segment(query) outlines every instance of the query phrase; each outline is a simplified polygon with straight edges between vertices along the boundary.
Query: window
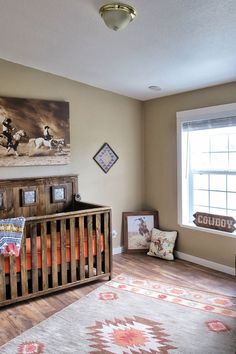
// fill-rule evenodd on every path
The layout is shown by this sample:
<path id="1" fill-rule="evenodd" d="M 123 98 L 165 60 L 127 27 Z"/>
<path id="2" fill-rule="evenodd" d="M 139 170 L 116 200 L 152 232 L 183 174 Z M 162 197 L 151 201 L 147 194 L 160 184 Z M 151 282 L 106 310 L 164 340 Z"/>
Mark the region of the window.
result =
<path id="1" fill-rule="evenodd" d="M 236 104 L 228 104 L 189 111 L 177 112 L 178 172 L 178 219 L 180 225 L 185 225 L 195 227 L 193 223 L 193 214 L 197 212 L 204 212 L 214 214 L 231 216 L 236 220 Z"/>

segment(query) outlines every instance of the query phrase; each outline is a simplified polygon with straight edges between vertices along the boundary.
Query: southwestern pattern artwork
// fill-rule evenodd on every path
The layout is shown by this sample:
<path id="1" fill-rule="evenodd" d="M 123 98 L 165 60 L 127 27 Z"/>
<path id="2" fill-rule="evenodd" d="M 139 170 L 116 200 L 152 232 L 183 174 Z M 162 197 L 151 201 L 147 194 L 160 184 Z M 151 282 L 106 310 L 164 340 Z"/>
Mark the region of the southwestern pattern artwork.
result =
<path id="1" fill-rule="evenodd" d="M 102 147 L 99 150 L 94 156 L 93 158 L 100 167 L 106 174 L 110 169 L 117 161 L 119 158 L 112 148 L 110 146 L 108 143 L 104 143 Z"/>

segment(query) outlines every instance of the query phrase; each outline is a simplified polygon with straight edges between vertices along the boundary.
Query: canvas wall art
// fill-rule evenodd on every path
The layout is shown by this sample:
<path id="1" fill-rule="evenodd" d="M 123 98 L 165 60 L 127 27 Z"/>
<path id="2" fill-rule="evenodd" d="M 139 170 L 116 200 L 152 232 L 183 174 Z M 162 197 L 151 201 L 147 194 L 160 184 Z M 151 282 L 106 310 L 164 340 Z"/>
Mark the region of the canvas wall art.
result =
<path id="1" fill-rule="evenodd" d="M 70 145 L 69 107 L 69 103 L 64 101 L 57 101 L 33 99 L 11 98 L 0 97 L 0 120 L 1 124 L 0 139 L 0 166 L 17 166 L 62 165 L 70 163 L 71 156 Z"/>

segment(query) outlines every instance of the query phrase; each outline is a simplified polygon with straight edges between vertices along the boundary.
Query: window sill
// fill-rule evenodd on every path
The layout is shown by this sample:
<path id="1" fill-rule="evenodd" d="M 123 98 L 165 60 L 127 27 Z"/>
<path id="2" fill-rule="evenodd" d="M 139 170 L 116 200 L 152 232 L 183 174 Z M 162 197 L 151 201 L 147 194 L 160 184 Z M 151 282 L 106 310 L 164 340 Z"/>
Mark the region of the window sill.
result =
<path id="1" fill-rule="evenodd" d="M 235 231 L 232 233 L 225 232 L 223 231 L 206 228 L 195 226 L 197 225 L 188 223 L 190 224 L 184 223 L 186 224 L 180 223 L 179 224 L 180 226 L 184 228 L 191 229 L 191 230 L 201 232 L 208 233 L 220 236 L 232 238 L 236 239 L 236 231 Z"/>

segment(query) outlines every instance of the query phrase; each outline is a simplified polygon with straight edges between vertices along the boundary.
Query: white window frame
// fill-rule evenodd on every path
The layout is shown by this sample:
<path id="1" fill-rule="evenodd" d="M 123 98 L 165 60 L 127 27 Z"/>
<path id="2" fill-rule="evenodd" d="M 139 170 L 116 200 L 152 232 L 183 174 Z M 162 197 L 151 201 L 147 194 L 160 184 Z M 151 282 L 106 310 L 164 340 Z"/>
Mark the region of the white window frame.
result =
<path id="1" fill-rule="evenodd" d="M 182 196 L 183 191 L 182 188 L 182 170 L 183 172 L 182 163 L 182 123 L 190 121 L 196 121 L 217 118 L 232 117 L 236 117 L 236 103 L 230 103 L 232 104 L 227 104 L 208 107 L 197 109 L 182 111 L 176 113 L 177 121 L 177 204 L 178 224 L 182 227 L 187 228 L 198 231 L 235 238 L 236 238 L 236 234 L 234 232 L 233 234 L 221 231 L 199 227 L 192 224 L 186 224 L 182 222 L 182 209 L 183 211 Z"/>

